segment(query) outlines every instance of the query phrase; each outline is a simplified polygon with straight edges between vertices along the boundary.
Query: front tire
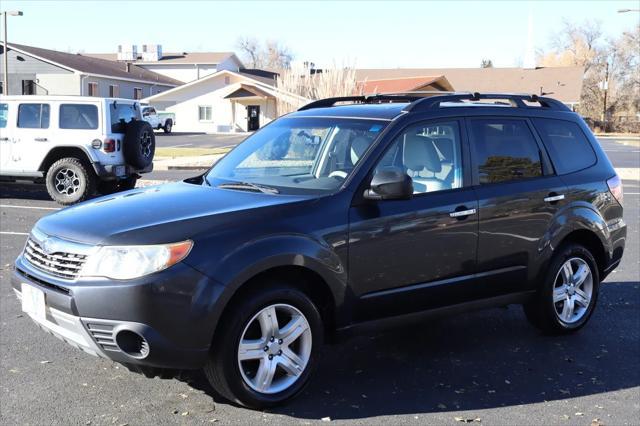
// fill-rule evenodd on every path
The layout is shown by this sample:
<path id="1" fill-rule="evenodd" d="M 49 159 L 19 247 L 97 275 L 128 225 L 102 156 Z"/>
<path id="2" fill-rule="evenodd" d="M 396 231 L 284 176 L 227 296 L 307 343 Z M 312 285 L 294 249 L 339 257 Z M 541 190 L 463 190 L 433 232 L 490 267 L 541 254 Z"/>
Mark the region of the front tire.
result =
<path id="1" fill-rule="evenodd" d="M 218 393 L 229 400 L 250 408 L 261 409 L 281 404 L 295 397 L 306 385 L 316 365 L 323 341 L 323 328 L 320 313 L 309 297 L 299 290 L 284 284 L 267 283 L 267 287 L 243 297 L 220 322 L 222 328 L 217 334 L 212 346 L 212 354 L 204 370 L 209 382 Z"/>
<path id="2" fill-rule="evenodd" d="M 583 246 L 576 244 L 569 244 L 561 247 L 551 260 L 543 286 L 533 300 L 524 305 L 524 311 L 529 321 L 535 326 L 547 334 L 566 334 L 574 332 L 580 329 L 588 322 L 595 308 L 599 292 L 599 276 L 597 264 L 592 254 Z"/>
<path id="3" fill-rule="evenodd" d="M 91 197 L 95 190 L 97 177 L 91 168 L 78 158 L 62 158 L 51 165 L 47 171 L 45 179 L 47 191 L 53 200 L 62 205 L 68 205 L 83 201 Z"/>

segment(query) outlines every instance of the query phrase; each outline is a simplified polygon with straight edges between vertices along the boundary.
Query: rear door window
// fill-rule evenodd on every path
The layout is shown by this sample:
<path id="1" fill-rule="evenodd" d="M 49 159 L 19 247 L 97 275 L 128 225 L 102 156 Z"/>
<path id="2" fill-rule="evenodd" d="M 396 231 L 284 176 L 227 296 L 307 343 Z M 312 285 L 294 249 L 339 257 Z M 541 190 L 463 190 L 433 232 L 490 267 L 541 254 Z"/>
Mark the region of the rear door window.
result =
<path id="1" fill-rule="evenodd" d="M 512 181 L 542 176 L 543 172 L 540 151 L 537 143 L 525 120 L 511 119 L 475 119 L 470 121 L 472 143 L 475 154 L 477 175 L 480 184 L 487 184 Z"/>
<path id="2" fill-rule="evenodd" d="M 109 107 L 110 109 L 111 132 L 116 133 L 125 133 L 125 124 L 138 119 L 139 113 L 134 104 L 111 102 Z"/>
<path id="3" fill-rule="evenodd" d="M 59 129 L 98 129 L 98 109 L 96 105 L 73 104 L 63 104 L 60 106 L 59 117 Z"/>
<path id="4" fill-rule="evenodd" d="M 4 103 L 0 103 L 0 128 L 5 128 L 7 127 L 8 115 L 8 104 Z"/>
<path id="5" fill-rule="evenodd" d="M 49 128 L 50 108 L 49 104 L 37 104 L 20 104 L 18 111 L 18 128 Z"/>
<path id="6" fill-rule="evenodd" d="M 561 175 L 570 173 L 587 168 L 596 163 L 596 155 L 591 145 L 580 128 L 576 123 L 568 121 L 552 119 L 534 118 L 533 122 L 541 137 L 548 151 L 557 174 Z"/>

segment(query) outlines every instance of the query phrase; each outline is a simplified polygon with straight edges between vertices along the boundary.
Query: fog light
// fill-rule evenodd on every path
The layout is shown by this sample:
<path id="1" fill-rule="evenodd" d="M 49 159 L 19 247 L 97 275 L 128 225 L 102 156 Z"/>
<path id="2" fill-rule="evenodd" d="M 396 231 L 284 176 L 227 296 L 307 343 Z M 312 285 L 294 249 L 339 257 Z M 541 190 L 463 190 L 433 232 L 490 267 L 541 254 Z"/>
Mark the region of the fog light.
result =
<path id="1" fill-rule="evenodd" d="M 142 359 L 148 356 L 150 350 L 148 342 L 142 336 L 135 332 L 128 330 L 122 330 L 116 334 L 116 343 L 122 351 L 133 358 Z"/>

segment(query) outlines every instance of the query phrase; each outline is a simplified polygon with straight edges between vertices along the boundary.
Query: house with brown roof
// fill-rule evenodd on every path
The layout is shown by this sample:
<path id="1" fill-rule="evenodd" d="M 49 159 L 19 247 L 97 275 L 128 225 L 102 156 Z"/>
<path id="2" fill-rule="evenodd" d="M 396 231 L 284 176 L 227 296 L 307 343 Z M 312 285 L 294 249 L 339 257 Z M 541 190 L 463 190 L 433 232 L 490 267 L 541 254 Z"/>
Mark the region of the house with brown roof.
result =
<path id="1" fill-rule="evenodd" d="M 140 99 L 168 90 L 182 84 L 182 82 L 167 76 L 145 69 L 134 64 L 121 62 L 12 43 L 8 43 L 7 56 L 8 60 L 9 94 L 42 95 L 72 95 L 114 97 Z M 5 52 L 1 49 L 0 60 L 4 60 Z"/>
<path id="2" fill-rule="evenodd" d="M 158 44 L 144 44 L 139 51 L 137 45 L 118 45 L 118 51 L 114 53 L 87 53 L 82 55 L 113 61 L 128 62 L 144 69 L 158 73 L 185 83 L 202 78 L 221 70 L 237 71 L 245 66 L 233 52 L 163 52 L 162 46 Z"/>
<path id="3" fill-rule="evenodd" d="M 414 69 L 408 68 L 386 69 L 356 69 L 356 79 L 360 82 L 364 82 L 365 87 L 373 91 L 364 93 L 378 93 L 384 92 L 380 88 L 384 88 L 386 92 L 393 91 L 407 91 L 407 87 L 428 76 L 441 76 L 457 91 L 521 93 L 544 95 L 557 99 L 574 109 L 579 102 L 582 89 L 584 71 L 583 67 L 570 67 L 505 68 L 444 68 Z M 416 88 L 409 91 L 425 90 L 422 88 Z M 380 82 L 385 82 L 383 87 Z"/>
<path id="4" fill-rule="evenodd" d="M 418 76 L 398 77 L 358 80 L 358 92 L 367 94 L 384 93 L 401 93 L 421 91 L 453 91 L 454 88 L 444 75 L 439 75 L 435 76 Z"/>

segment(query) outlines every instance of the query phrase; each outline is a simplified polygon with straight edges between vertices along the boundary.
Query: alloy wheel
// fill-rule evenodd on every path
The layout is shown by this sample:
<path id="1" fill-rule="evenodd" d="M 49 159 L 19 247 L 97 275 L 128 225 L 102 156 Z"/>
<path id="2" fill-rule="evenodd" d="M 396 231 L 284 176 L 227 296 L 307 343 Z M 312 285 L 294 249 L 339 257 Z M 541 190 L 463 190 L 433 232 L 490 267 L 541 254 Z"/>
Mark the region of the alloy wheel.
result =
<path id="1" fill-rule="evenodd" d="M 273 394 L 281 392 L 292 386 L 299 378 L 304 371 L 310 359 L 312 346 L 312 335 L 309 323 L 303 314 L 296 308 L 287 304 L 276 304 L 265 307 L 261 310 L 249 321 L 242 334 L 239 344 L 237 354 L 238 365 L 244 382 L 255 391 L 265 394 Z"/>
<path id="2" fill-rule="evenodd" d="M 145 130 L 140 137 L 140 148 L 141 152 L 145 159 L 151 156 L 151 151 L 152 141 L 151 134 Z"/>
<path id="3" fill-rule="evenodd" d="M 70 196 L 79 191 L 81 183 L 79 177 L 75 171 L 71 169 L 67 168 L 62 168 L 56 173 L 55 178 L 55 188 L 59 193 Z"/>
<path id="4" fill-rule="evenodd" d="M 553 297 L 553 301 L 555 312 L 559 320 L 567 324 L 572 324 L 578 322 L 587 313 L 593 294 L 593 277 L 592 272 L 587 262 L 580 258 L 576 257 L 568 260 L 563 264 L 557 274 L 554 282 Z"/>

